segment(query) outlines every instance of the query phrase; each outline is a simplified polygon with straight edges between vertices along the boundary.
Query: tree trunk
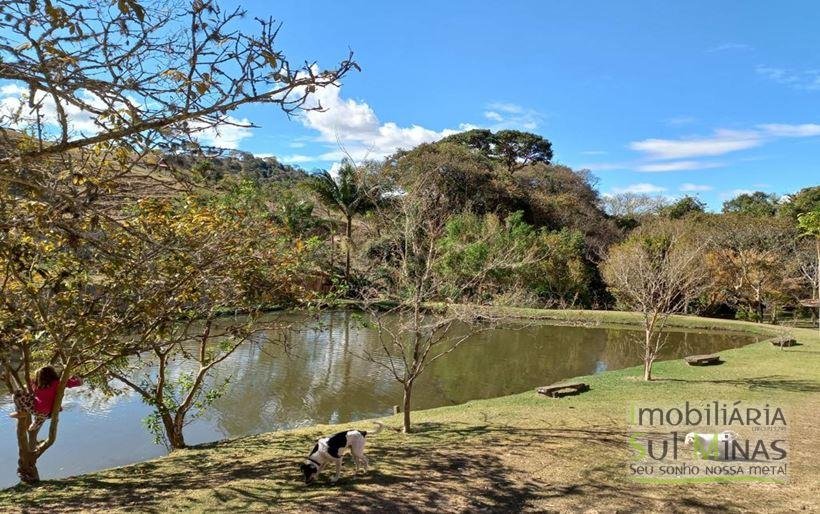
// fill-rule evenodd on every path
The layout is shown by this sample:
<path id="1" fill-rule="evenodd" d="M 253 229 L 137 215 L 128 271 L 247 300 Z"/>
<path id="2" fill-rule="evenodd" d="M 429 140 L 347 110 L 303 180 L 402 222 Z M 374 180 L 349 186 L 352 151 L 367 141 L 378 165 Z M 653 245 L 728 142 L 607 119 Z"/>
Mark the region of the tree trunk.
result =
<path id="1" fill-rule="evenodd" d="M 351 254 L 352 228 L 352 216 L 346 214 L 346 251 L 345 274 L 345 281 L 349 283 L 350 273 Z"/>
<path id="2" fill-rule="evenodd" d="M 645 343 L 644 366 L 644 381 L 651 381 L 652 379 L 651 373 L 652 369 L 653 360 L 652 349 L 651 342 L 652 344 L 652 334 L 653 330 L 650 328 L 645 328 Z"/>
<path id="3" fill-rule="evenodd" d="M 160 413 L 161 418 L 165 427 L 166 437 L 171 450 L 187 448 L 182 430 L 181 423 L 175 423 L 175 421 L 167 410 Z"/>
<path id="4" fill-rule="evenodd" d="M 185 449 L 187 447 L 182 430 L 176 430 L 170 435 L 169 440 L 172 450 Z"/>
<path id="5" fill-rule="evenodd" d="M 817 283 L 817 296 L 816 296 L 818 304 L 818 333 L 820 333 L 820 235 L 816 237 L 815 242 L 816 246 L 817 268 L 817 277 L 816 275 Z"/>
<path id="6" fill-rule="evenodd" d="M 410 416 L 411 412 L 411 405 L 412 383 L 405 384 L 404 391 L 402 412 L 403 414 L 403 432 L 408 434 L 411 430 L 411 420 Z"/>
<path id="7" fill-rule="evenodd" d="M 30 416 L 26 413 L 22 413 L 17 420 L 18 462 L 17 474 L 22 483 L 32 484 L 40 481 L 39 472 L 37 468 L 37 464 L 38 456 L 36 452 L 37 438 L 36 433 L 29 433 L 28 428 L 31 422 Z"/>

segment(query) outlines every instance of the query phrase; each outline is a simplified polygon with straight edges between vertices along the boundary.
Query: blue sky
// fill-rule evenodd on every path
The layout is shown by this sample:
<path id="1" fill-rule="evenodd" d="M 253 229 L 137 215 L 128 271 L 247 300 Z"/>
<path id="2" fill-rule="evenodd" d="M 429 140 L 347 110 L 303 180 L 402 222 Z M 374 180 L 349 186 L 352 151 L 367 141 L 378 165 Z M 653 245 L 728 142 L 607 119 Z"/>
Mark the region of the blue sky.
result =
<path id="1" fill-rule="evenodd" d="M 352 49 L 363 71 L 347 76 L 340 88 L 327 88 L 316 93 L 327 111 L 290 119 L 272 106 L 246 106 L 232 115 L 259 126 L 255 129 L 231 127 L 199 136 L 206 142 L 272 156 L 307 169 L 330 168 L 347 152 L 356 159 L 375 158 L 470 127 L 511 128 L 535 132 L 553 141 L 556 162 L 594 171 L 601 193 L 632 191 L 674 196 L 697 194 L 713 209 L 741 191 L 762 190 L 782 194 L 820 183 L 820 35 L 820 2 L 806 0 L 777 4 L 761 1 L 598 1 L 542 0 L 497 2 L 429 1 L 401 2 L 254 0 L 245 3 L 247 32 L 255 30 L 254 17 L 273 17 L 283 22 L 279 42 L 293 64 L 315 59 L 322 66 L 333 66 Z M 20 85 L 0 84 L 0 104 L 20 102 Z M 78 113 L 79 129 L 94 130 L 94 122 Z M 232 1 L 220 0 L 229 9 Z"/>
<path id="2" fill-rule="evenodd" d="M 603 193 L 632 190 L 670 195 L 697 194 L 714 209 L 739 190 L 764 190 L 782 194 L 820 183 L 820 36 L 820 3 L 812 1 L 773 4 L 769 2 L 542 1 L 468 2 L 258 1 L 243 4 L 251 15 L 270 15 L 284 22 L 280 43 L 292 58 L 310 58 L 330 66 L 352 48 L 363 71 L 347 77 L 340 89 L 322 97 L 329 112 L 300 120 L 288 120 L 271 109 L 247 108 L 236 114 L 263 126 L 237 143 L 240 148 L 257 153 L 269 153 L 307 168 L 330 167 L 339 153 L 339 141 L 355 157 L 380 155 L 398 144 L 408 145 L 463 127 L 518 128 L 538 133 L 553 141 L 556 163 L 592 169 Z"/>

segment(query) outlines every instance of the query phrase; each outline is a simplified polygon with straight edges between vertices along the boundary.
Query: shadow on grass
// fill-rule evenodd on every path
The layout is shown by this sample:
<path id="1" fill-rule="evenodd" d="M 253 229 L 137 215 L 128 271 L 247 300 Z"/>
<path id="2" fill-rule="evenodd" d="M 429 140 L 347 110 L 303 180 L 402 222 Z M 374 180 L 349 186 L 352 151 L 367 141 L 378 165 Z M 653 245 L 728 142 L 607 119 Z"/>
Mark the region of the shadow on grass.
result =
<path id="1" fill-rule="evenodd" d="M 792 379 L 776 375 L 771 376 L 757 377 L 742 379 L 713 379 L 709 380 L 695 379 L 661 378 L 656 381 L 663 382 L 703 383 L 706 384 L 744 386 L 751 390 L 777 390 L 791 392 L 820 392 L 820 381 L 812 380 Z"/>
<path id="2" fill-rule="evenodd" d="M 626 451 L 626 434 L 612 426 L 572 428 L 556 427 L 519 428 L 493 424 L 418 423 L 412 435 L 384 434 L 370 440 L 366 450 L 373 469 L 367 474 L 355 475 L 348 457 L 343 467 L 341 480 L 335 485 L 328 482 L 333 470 L 327 470 L 312 487 L 302 484 L 297 466 L 313 442 L 312 436 L 291 434 L 269 434 L 202 446 L 173 454 L 170 458 L 60 481 L 45 482 L 39 488 L 10 490 L 15 506 L 28 511 L 102 511 L 114 508 L 144 512 L 157 512 L 180 509 L 233 511 L 286 510 L 334 512 L 368 511 L 425 512 L 512 512 L 528 509 L 543 510 L 544 503 L 561 509 L 596 509 L 605 504 L 628 510 L 639 510 L 657 502 L 657 491 L 624 480 L 624 462 L 612 456 Z M 561 470 L 566 461 L 580 462 L 583 473 L 564 476 Z M 693 497 L 683 498 L 689 508 L 714 508 Z"/>

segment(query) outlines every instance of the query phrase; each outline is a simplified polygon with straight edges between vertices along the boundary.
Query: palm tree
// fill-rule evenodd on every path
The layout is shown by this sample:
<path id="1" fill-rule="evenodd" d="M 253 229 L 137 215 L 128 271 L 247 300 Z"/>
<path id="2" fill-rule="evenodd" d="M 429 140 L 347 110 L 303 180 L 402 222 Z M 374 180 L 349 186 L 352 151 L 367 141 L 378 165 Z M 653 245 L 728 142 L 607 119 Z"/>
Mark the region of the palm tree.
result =
<path id="1" fill-rule="evenodd" d="M 329 208 L 338 210 L 344 215 L 346 223 L 345 231 L 346 243 L 345 280 L 349 282 L 352 239 L 352 220 L 358 214 L 363 214 L 372 208 L 372 201 L 369 197 L 369 192 L 364 185 L 360 175 L 350 161 L 344 159 L 337 177 L 332 176 L 329 172 L 323 170 L 315 174 L 308 183 L 309 188 L 316 194 L 321 202 Z"/>

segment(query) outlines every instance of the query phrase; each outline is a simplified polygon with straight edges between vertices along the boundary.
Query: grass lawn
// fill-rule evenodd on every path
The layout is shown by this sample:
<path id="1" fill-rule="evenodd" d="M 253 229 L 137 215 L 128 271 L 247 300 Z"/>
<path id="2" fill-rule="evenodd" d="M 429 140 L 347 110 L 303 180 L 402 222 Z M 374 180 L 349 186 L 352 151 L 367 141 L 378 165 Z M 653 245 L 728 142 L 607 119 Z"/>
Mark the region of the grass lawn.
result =
<path id="1" fill-rule="evenodd" d="M 353 476 L 352 462 L 347 457 L 339 483 L 331 486 L 327 472 L 311 487 L 302 485 L 298 466 L 317 438 L 350 426 L 370 430 L 371 421 L 264 434 L 201 446 L 151 461 L 62 480 L 48 481 L 34 488 L 20 486 L 0 492 L 0 510 L 55 511 L 83 510 L 164 511 L 411 511 L 457 512 L 468 511 L 692 511 L 713 510 L 778 512 L 818 510 L 820 480 L 820 339 L 815 330 L 791 329 L 801 345 L 780 350 L 766 341 L 721 353 L 726 363 L 710 367 L 688 367 L 682 360 L 656 363 L 653 382 L 640 381 L 641 369 L 633 368 L 584 377 L 592 390 L 581 395 L 552 400 L 531 392 L 413 413 L 416 431 L 408 435 L 398 433 L 399 417 L 384 418 L 387 429 L 368 440 L 367 452 L 373 467 L 368 475 Z M 626 408 L 632 401 L 741 400 L 787 406 L 790 446 L 788 483 L 640 484 L 626 476 L 631 452 L 626 441 Z M 554 319 L 565 322 L 631 323 L 637 319 L 632 314 L 571 311 L 534 311 L 515 309 L 506 314 Z M 773 335 L 783 330 L 748 323 L 677 317 L 674 324 L 687 327 L 719 327 Z"/>

